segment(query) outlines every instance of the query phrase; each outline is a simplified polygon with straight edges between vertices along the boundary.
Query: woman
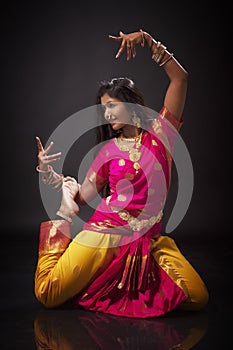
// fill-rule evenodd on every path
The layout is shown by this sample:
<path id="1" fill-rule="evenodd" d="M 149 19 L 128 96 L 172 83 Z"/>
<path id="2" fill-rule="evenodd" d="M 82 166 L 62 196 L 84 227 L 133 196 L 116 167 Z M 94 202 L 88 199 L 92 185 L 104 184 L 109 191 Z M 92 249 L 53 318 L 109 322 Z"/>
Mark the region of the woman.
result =
<path id="1" fill-rule="evenodd" d="M 141 30 L 128 34 L 120 33 L 119 37 L 109 36 L 109 38 L 121 44 L 116 56 L 117 59 L 126 48 L 127 60 L 136 56 L 136 45 L 149 46 L 153 60 L 165 71 L 170 81 L 165 96 L 163 105 L 157 118 L 150 119 L 141 93 L 133 81 L 127 78 L 115 78 L 108 82 L 101 82 L 97 96 L 97 102 L 102 108 L 102 115 L 109 123 L 98 128 L 99 141 L 105 141 L 93 162 L 82 184 L 78 184 L 74 178 L 61 176 L 55 173 L 51 164 L 59 159 L 60 153 L 48 155 L 52 147 L 52 143 L 45 150 L 37 136 L 38 152 L 38 163 L 37 170 L 43 174 L 43 181 L 62 190 L 61 205 L 54 220 L 41 223 L 39 255 L 35 278 L 35 293 L 38 300 L 48 308 L 57 307 L 67 302 L 74 306 L 81 306 L 86 309 L 120 316 L 142 318 L 161 316 L 177 308 L 188 310 L 199 310 L 205 306 L 208 300 L 208 292 L 199 275 L 181 253 L 173 240 L 161 234 L 162 213 L 170 183 L 173 148 L 177 133 L 183 122 L 182 117 L 186 96 L 188 74 L 164 45 L 157 41 L 148 33 Z M 79 207 L 91 201 L 100 192 L 105 193 L 93 216 L 83 226 L 83 230 L 71 241 L 69 235 L 72 219 L 79 211 Z"/>

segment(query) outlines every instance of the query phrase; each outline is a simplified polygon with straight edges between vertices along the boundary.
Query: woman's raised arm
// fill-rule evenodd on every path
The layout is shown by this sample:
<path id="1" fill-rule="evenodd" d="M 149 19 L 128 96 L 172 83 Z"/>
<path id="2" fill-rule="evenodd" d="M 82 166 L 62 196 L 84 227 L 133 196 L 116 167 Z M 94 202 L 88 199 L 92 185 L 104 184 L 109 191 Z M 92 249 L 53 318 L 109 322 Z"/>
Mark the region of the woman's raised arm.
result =
<path id="1" fill-rule="evenodd" d="M 165 46 L 159 41 L 157 41 L 148 33 L 142 30 L 137 31 L 139 32 L 128 33 L 130 34 L 124 34 L 121 30 L 118 37 L 110 35 L 109 34 L 109 38 L 121 44 L 121 45 L 116 55 L 116 58 L 121 57 L 120 56 L 126 48 L 127 56 L 127 60 L 136 57 L 136 45 L 140 44 L 143 48 L 146 45 L 150 48 L 153 60 L 165 71 L 170 81 L 164 98 L 164 105 L 175 118 L 179 121 L 182 115 L 185 103 L 187 90 L 188 73 L 177 60 L 174 56 L 174 54 L 169 52 Z"/>

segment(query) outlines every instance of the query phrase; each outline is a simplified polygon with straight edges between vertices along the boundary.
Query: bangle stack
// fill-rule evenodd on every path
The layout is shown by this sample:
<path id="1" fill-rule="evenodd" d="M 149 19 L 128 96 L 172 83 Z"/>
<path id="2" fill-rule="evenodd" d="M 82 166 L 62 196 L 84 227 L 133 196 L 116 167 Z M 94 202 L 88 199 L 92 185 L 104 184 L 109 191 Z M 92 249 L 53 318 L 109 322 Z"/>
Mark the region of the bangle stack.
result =
<path id="1" fill-rule="evenodd" d="M 156 46 L 157 48 L 156 52 L 152 54 L 152 59 L 158 64 L 160 64 L 164 56 L 166 48 L 165 46 L 161 44 L 162 43 L 158 41 Z"/>
<path id="2" fill-rule="evenodd" d="M 59 191 L 63 188 L 62 187 L 64 176 L 63 174 L 58 174 L 56 173 L 51 165 L 48 165 L 48 170 L 46 171 L 41 170 L 38 165 L 36 168 L 36 170 L 40 173 L 44 174 L 43 178 L 42 176 L 42 181 L 43 183 L 48 185 L 52 185 L 53 189 L 55 189 L 58 191 Z"/>
<path id="3" fill-rule="evenodd" d="M 169 55 L 164 61 L 159 64 L 160 67 L 164 66 L 173 56 L 173 53 L 169 54 Z"/>
<path id="4" fill-rule="evenodd" d="M 155 51 L 157 52 L 152 52 L 152 59 L 161 67 L 165 65 L 173 56 L 173 53 L 169 53 L 165 50 L 168 49 L 158 41 L 156 45 L 157 50 Z M 168 54 L 168 57 L 165 58 L 165 60 L 163 60 L 165 53 Z M 153 43 L 152 46 L 153 48 Z"/>

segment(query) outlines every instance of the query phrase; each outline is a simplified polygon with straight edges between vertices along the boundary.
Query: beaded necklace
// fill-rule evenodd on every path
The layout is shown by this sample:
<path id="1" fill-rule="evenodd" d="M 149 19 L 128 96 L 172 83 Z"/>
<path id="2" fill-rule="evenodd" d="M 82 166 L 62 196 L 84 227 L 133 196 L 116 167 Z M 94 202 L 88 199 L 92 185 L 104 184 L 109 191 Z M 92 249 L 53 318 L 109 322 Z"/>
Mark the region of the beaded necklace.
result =
<path id="1" fill-rule="evenodd" d="M 114 138 L 114 141 L 117 147 L 122 151 L 130 152 L 129 153 L 129 159 L 134 163 L 133 166 L 136 171 L 137 174 L 140 168 L 140 164 L 137 162 L 139 161 L 141 157 L 141 153 L 139 150 L 141 143 L 143 131 L 141 131 L 141 133 L 137 136 L 133 138 L 126 138 L 122 136 L 122 135 L 117 138 Z M 130 146 L 125 144 L 125 142 L 132 142 L 134 143 Z"/>

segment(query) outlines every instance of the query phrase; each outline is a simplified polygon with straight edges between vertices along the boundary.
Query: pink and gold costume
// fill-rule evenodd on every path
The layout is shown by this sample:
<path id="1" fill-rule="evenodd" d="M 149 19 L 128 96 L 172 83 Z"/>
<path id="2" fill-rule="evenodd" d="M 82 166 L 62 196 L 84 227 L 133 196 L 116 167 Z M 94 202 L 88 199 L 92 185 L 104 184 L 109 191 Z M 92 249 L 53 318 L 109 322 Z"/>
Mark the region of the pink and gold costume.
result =
<path id="1" fill-rule="evenodd" d="M 177 121 L 164 106 L 157 118 L 153 120 L 151 129 L 143 132 L 138 150 L 131 150 L 117 139 L 111 139 L 102 147 L 86 175 L 91 183 L 103 185 L 109 183 L 110 189 L 110 196 L 103 198 L 88 222 L 84 224 L 83 229 L 71 242 L 67 237 L 70 229 L 69 223 L 62 221 L 42 222 L 41 229 L 39 256 L 35 277 L 35 293 L 38 299 L 47 307 L 55 307 L 69 301 L 74 306 L 81 306 L 86 309 L 119 316 L 143 318 L 161 316 L 178 307 L 189 309 L 200 309 L 205 305 L 208 299 L 208 293 L 204 284 L 199 275 L 181 253 L 172 238 L 161 234 L 163 208 L 165 203 L 170 184 L 172 158 L 172 154 L 177 133 L 182 123 Z"/>

